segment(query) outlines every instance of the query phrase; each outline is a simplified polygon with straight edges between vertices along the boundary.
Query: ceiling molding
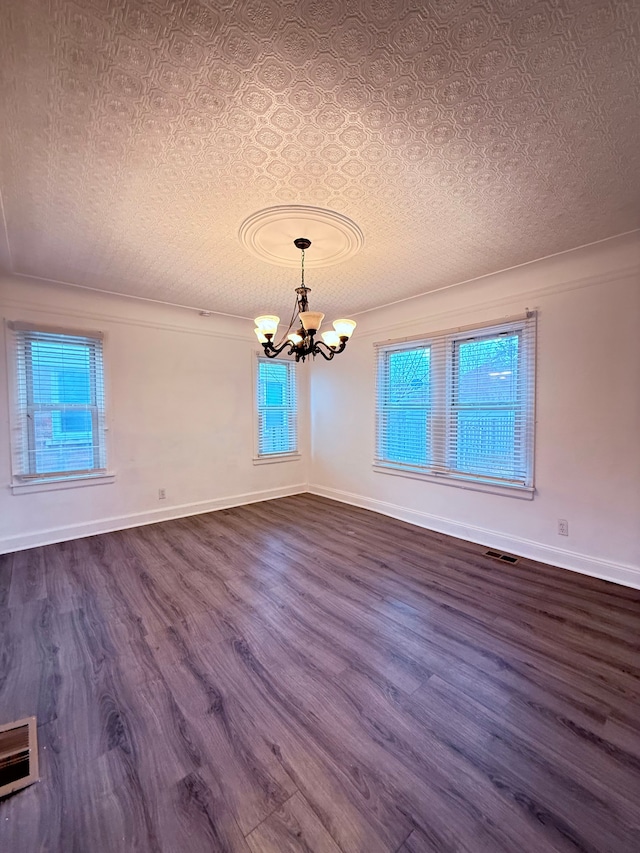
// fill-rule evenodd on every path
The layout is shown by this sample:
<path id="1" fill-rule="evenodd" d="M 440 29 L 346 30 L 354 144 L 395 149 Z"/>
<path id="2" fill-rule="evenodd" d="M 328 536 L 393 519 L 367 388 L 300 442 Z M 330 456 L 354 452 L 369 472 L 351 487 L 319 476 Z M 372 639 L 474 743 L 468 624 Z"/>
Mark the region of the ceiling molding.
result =
<path id="1" fill-rule="evenodd" d="M 433 319 L 439 320 L 447 317 L 459 318 L 462 312 L 477 315 L 494 309 L 498 311 L 513 306 L 521 306 L 522 311 L 538 309 L 532 300 L 597 286 L 604 286 L 630 278 L 637 279 L 640 266 L 638 263 L 607 271 L 606 273 L 570 279 L 547 286 L 527 289 L 492 299 L 466 304 L 462 310 L 459 306 L 443 311 L 429 312 L 428 317 L 418 314 L 411 319 L 391 324 L 385 323 L 369 328 L 358 327 L 358 339 L 384 334 L 396 333 L 414 327 L 418 324 L 427 322 L 429 332 Z M 502 318 L 496 317 L 496 323 Z"/>
<path id="2" fill-rule="evenodd" d="M 333 266 L 344 262 L 359 252 L 364 243 L 364 236 L 357 224 L 347 217 L 335 211 L 308 205 L 279 205 L 258 211 L 247 218 L 240 227 L 238 236 L 242 245 L 259 259 L 278 266 L 300 268 L 300 251 L 294 244 L 295 239 L 303 237 L 310 240 L 311 245 L 305 254 L 305 267 L 316 268 Z"/>
<path id="3" fill-rule="evenodd" d="M 211 317 L 202 318 L 202 329 L 188 324 L 171 323 L 128 317 L 117 314 L 111 314 L 93 310 L 66 308 L 61 309 L 53 306 L 25 299 L 18 300 L 9 298 L 3 300 L 3 314 L 5 320 L 29 319 L 27 317 L 7 316 L 16 312 L 24 312 L 30 316 L 39 315 L 66 318 L 73 318 L 79 321 L 113 324 L 164 330 L 202 336 L 239 340 L 255 344 L 255 337 L 251 328 L 244 332 L 234 333 L 210 328 L 206 328 L 207 321 L 211 321 Z M 229 315 L 217 315 L 213 313 L 213 320 L 217 316 L 226 317 Z M 192 316 L 195 312 L 189 309 Z"/>
<path id="4" fill-rule="evenodd" d="M 7 275 L 8 278 L 15 277 L 28 279 L 33 281 L 54 284 L 66 287 L 76 288 L 109 296 L 122 297 L 128 299 L 175 308 L 183 309 L 190 312 L 204 312 L 207 314 L 235 319 L 246 320 L 253 322 L 253 318 L 243 315 L 229 314 L 202 307 L 195 305 L 187 305 L 173 302 L 169 302 L 119 291 L 101 288 L 65 281 L 20 273 L 12 273 Z"/>
<path id="5" fill-rule="evenodd" d="M 500 270 L 440 288 L 390 303 L 386 303 L 364 311 L 354 313 L 354 316 L 359 316 L 421 298 L 434 295 L 443 291 L 491 278 L 511 271 L 528 267 L 547 260 L 569 255 L 575 252 L 632 235 L 640 235 L 640 228 L 626 232 L 556 253 L 539 258 L 511 267 Z M 619 274 L 624 274 L 632 270 L 637 270 L 638 264 L 632 267 L 626 266 L 620 267 Z M 583 279 L 589 282 L 585 287 L 598 282 L 598 276 Z M 556 289 L 556 284 L 544 289 L 530 292 L 541 293 Z"/>

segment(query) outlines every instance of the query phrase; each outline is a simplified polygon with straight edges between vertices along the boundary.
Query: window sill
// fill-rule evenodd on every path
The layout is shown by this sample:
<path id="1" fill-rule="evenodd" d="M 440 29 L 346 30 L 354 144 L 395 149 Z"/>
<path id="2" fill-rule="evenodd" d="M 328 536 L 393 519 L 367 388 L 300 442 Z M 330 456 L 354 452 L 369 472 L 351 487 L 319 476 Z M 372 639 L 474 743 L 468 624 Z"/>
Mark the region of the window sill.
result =
<path id="1" fill-rule="evenodd" d="M 421 480 L 438 484 L 509 497 L 524 500 L 533 500 L 535 492 L 535 487 L 515 484 L 489 482 L 471 477 L 433 474 L 411 469 L 402 469 L 380 464 L 374 464 L 373 468 L 374 472 Z"/>
<path id="2" fill-rule="evenodd" d="M 253 459 L 253 464 L 256 465 L 270 464 L 291 461 L 299 461 L 302 457 L 298 451 L 293 453 L 281 454 L 273 454 L 255 457 Z"/>
<path id="3" fill-rule="evenodd" d="M 69 477 L 55 477 L 32 480 L 22 482 L 18 481 L 13 482 L 10 487 L 13 495 L 17 495 L 35 492 L 43 492 L 54 491 L 89 486 L 110 484 L 114 482 L 117 476 L 114 473 Z"/>

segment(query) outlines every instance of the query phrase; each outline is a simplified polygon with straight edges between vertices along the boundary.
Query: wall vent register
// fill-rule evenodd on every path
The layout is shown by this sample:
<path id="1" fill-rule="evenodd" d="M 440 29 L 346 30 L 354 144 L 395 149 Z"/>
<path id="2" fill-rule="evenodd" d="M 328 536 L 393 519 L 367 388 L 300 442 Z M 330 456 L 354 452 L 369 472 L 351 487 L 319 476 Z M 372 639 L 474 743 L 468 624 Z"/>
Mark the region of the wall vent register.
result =
<path id="1" fill-rule="evenodd" d="M 35 716 L 0 726 L 0 797 L 4 797 L 29 785 L 39 780 L 37 742 L 37 725 Z"/>
<path id="2" fill-rule="evenodd" d="M 512 564 L 516 564 L 518 562 L 518 558 L 512 555 L 499 552 L 492 550 L 487 550 L 484 555 L 486 556 Z"/>

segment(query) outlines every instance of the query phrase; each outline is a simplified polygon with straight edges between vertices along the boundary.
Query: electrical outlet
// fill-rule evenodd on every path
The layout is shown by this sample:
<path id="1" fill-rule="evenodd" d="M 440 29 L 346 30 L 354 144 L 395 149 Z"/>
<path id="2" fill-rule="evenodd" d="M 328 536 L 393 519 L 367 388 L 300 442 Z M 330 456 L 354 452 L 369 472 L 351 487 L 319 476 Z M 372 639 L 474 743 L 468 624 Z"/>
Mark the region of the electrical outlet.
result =
<path id="1" fill-rule="evenodd" d="M 158 500 L 162 500 L 166 499 L 166 492 L 164 488 L 162 488 L 158 490 Z"/>
<path id="2" fill-rule="evenodd" d="M 568 521 L 565 519 L 558 519 L 558 534 L 564 536 L 568 536 L 569 534 L 568 525 Z"/>

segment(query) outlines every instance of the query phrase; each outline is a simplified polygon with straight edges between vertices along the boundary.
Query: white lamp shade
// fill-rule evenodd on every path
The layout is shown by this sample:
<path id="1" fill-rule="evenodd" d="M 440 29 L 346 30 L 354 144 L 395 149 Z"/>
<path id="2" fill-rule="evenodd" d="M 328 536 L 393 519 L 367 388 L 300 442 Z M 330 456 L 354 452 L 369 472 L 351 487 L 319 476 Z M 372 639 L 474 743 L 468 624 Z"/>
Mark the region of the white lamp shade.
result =
<path id="1" fill-rule="evenodd" d="M 265 343 L 267 342 L 267 338 L 265 336 L 263 332 L 260 328 L 255 328 L 254 331 L 260 343 Z"/>
<path id="2" fill-rule="evenodd" d="M 338 336 L 350 338 L 356 326 L 356 322 L 348 319 L 338 319 L 332 323 Z"/>
<path id="3" fill-rule="evenodd" d="M 308 311 L 306 312 L 302 312 L 299 316 L 302 324 L 305 330 L 313 330 L 317 332 L 321 325 L 325 315 L 320 312 L 314 312 Z"/>
<path id="4" fill-rule="evenodd" d="M 300 344 L 301 343 L 303 339 L 299 334 L 295 333 L 290 333 L 288 336 L 288 340 L 294 345 L 296 346 Z"/>
<path id="5" fill-rule="evenodd" d="M 255 318 L 256 327 L 265 335 L 270 334 L 275 336 L 280 319 L 277 315 L 264 315 L 259 317 Z"/>
<path id="6" fill-rule="evenodd" d="M 327 331 L 322 334 L 322 338 L 325 344 L 330 347 L 339 347 L 341 343 L 338 333 L 335 331 Z"/>

